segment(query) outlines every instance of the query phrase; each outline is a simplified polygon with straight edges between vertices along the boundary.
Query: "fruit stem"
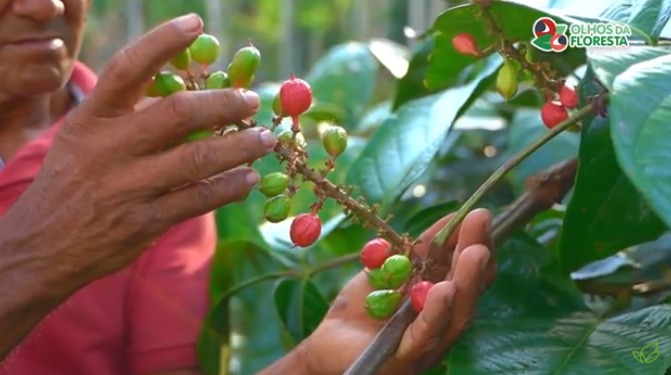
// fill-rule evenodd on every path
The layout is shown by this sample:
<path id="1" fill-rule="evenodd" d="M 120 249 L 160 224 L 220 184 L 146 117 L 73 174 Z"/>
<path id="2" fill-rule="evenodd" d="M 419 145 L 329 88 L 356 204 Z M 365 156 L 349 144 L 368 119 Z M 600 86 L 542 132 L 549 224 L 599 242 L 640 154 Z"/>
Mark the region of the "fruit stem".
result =
<path id="1" fill-rule="evenodd" d="M 594 112 L 594 106 L 590 103 L 574 113 L 566 120 L 550 130 L 541 137 L 526 147 L 508 160 L 489 177 L 469 198 L 461 207 L 450 222 L 433 237 L 432 244 L 440 246 L 455 231 L 457 227 L 487 192 L 488 192 L 510 171 L 538 149 L 549 141 L 572 125 Z"/>

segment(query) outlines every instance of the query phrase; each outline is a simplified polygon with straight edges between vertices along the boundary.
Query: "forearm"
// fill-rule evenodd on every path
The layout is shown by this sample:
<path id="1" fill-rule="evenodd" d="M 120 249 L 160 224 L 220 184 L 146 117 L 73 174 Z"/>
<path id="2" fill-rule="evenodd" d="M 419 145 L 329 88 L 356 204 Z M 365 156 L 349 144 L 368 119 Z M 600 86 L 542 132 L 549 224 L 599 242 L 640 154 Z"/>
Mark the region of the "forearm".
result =
<path id="1" fill-rule="evenodd" d="M 4 359 L 40 321 L 78 289 L 83 284 L 78 282 L 68 270 L 66 262 L 56 257 L 57 249 L 57 244 L 40 243 L 34 236 L 38 234 L 23 235 L 15 231 L 9 231 L 6 225 L 0 222 L 0 356 L 0 360 Z"/>
<path id="2" fill-rule="evenodd" d="M 267 368 L 258 373 L 257 375 L 284 375 L 288 374 L 295 375 L 317 375 L 309 367 L 309 363 L 305 349 L 306 347 L 306 341 L 302 343 L 289 353 Z"/>

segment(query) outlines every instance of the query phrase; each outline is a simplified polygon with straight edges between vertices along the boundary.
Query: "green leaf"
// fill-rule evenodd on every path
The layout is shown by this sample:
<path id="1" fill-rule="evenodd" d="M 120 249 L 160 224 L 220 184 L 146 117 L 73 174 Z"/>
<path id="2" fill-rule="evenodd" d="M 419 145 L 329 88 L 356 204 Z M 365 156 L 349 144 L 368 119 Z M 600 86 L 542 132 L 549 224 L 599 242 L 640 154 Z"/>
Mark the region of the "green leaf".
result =
<path id="1" fill-rule="evenodd" d="M 277 282 L 274 291 L 274 300 L 276 310 L 282 322 L 297 344 L 310 335 L 317 327 L 326 314 L 329 308 L 329 304 L 316 287 L 310 280 L 284 279 Z"/>
<path id="2" fill-rule="evenodd" d="M 338 119 L 342 126 L 348 129 L 356 125 L 373 97 L 379 65 L 366 44 L 351 42 L 333 47 L 330 51 L 315 64 L 312 70 L 305 79 L 309 82 L 316 102 L 335 106 L 343 110 L 343 119 Z"/>
<path id="3" fill-rule="evenodd" d="M 494 74 L 501 64 L 501 60 L 496 58 L 491 60 L 491 64 L 477 77 L 466 85 L 454 88 L 426 97 L 405 104 L 377 130 L 360 156 L 351 167 L 347 177 L 347 183 L 360 187 L 362 193 L 369 203 L 380 203 L 383 212 L 425 171 L 444 142 L 454 122 L 463 112 L 466 105 L 472 101 L 471 95 L 479 88 L 482 81 Z"/>
<path id="4" fill-rule="evenodd" d="M 433 206 L 420 211 L 407 220 L 405 227 L 403 232 L 409 234 L 412 238 L 416 238 L 424 231 L 443 217 L 452 212 L 456 212 L 459 208 L 459 202 L 455 201 L 451 201 L 449 202 Z"/>
<path id="5" fill-rule="evenodd" d="M 617 0 L 600 15 L 604 18 L 625 23 L 654 39 L 658 38 L 667 23 L 671 14 L 671 1 L 667 0 Z"/>
<path id="6" fill-rule="evenodd" d="M 577 156 L 580 137 L 574 133 L 564 132 L 545 144 L 542 148 L 535 152 L 511 171 L 507 177 L 519 192 L 523 190 L 526 179 L 535 173 L 563 160 Z M 520 151 L 547 133 L 547 129 L 542 122 L 538 108 L 530 109 L 519 108 L 514 114 L 508 129 L 508 146 L 506 152 L 509 157 Z"/>
<path id="7" fill-rule="evenodd" d="M 244 358 L 239 370 L 241 374 L 255 373 L 284 354 L 283 349 L 278 343 L 282 328 L 274 313 L 272 297 L 272 289 L 265 284 L 280 277 L 285 269 L 284 265 L 265 249 L 252 242 L 242 241 L 229 241 L 219 243 L 213 268 L 221 270 L 220 275 L 226 275 L 226 278 L 212 279 L 212 289 L 218 290 L 215 294 L 217 298 L 202 328 L 198 346 L 199 362 L 209 371 L 221 367 L 221 359 L 219 355 L 222 346 L 227 347 L 233 357 Z M 232 343 L 230 335 L 234 332 L 244 338 Z M 264 322 L 263 326 L 258 325 L 259 320 Z M 245 287 L 251 280 L 256 282 Z M 207 372 L 214 375 L 219 373 Z"/>
<path id="8" fill-rule="evenodd" d="M 421 97 L 435 93 L 439 89 L 428 89 L 424 84 L 425 77 L 427 73 L 429 65 L 429 57 L 434 47 L 434 39 L 431 37 L 422 42 L 412 56 L 408 68 L 407 73 L 398 81 L 397 88 L 392 108 L 394 110 L 398 109 L 401 105 L 409 101 L 417 99 Z M 452 83 L 451 81 L 442 85 L 440 89 L 445 88 Z"/>
<path id="9" fill-rule="evenodd" d="M 450 8 L 439 15 L 433 25 L 434 37 L 434 50 L 430 57 L 430 63 L 426 77 L 425 85 L 429 89 L 439 89 L 445 87 L 468 66 L 475 62 L 476 58 L 457 53 L 452 44 L 452 38 L 459 33 L 466 32 L 472 35 L 482 50 L 499 41 L 488 32 L 486 25 L 478 16 L 479 10 L 477 6 L 469 4 Z M 541 17 L 550 17 L 559 23 L 569 23 L 573 21 L 568 17 L 560 17 L 523 4 L 505 1 L 492 1 L 490 11 L 497 23 L 509 40 L 518 41 L 530 41 L 533 36 L 531 28 L 534 22 Z M 584 63 L 585 58 L 584 49 L 570 48 L 560 54 L 552 52 L 547 53 L 538 51 L 534 54 L 536 61 L 546 61 L 562 75 L 569 74 L 572 70 Z"/>
<path id="10" fill-rule="evenodd" d="M 450 375 L 509 374 L 507 373 L 540 375 L 611 374 L 662 375 L 671 361 L 671 306 L 659 305 L 607 319 L 601 319 L 588 312 L 577 312 L 556 318 L 536 316 L 510 318 L 503 320 L 495 318 L 477 320 L 475 325 L 451 352 L 448 366 Z M 632 348 L 638 348 L 652 341 L 658 341 L 663 353 L 658 360 L 643 365 L 631 356 Z M 639 358 L 646 362 L 642 354 Z"/>
<path id="11" fill-rule="evenodd" d="M 523 233 L 519 233 L 497 247 L 497 260 L 501 272 L 492 286 L 479 301 L 477 316 L 472 325 L 450 350 L 444 361 L 450 375 L 529 374 L 542 375 L 607 374 L 661 374 L 671 361 L 671 306 L 662 305 L 609 318 L 600 318 L 585 308 L 580 295 L 569 282 L 552 271 L 553 263 L 549 252 Z M 661 358 L 653 363 L 641 365 L 629 353 L 657 340 L 660 345 Z"/>
<path id="12" fill-rule="evenodd" d="M 664 232 L 665 225 L 650 208 L 646 200 L 637 190 L 620 168 L 611 139 L 611 124 L 608 119 L 592 117 L 585 118 L 579 154 L 579 164 L 576 177 L 573 196 L 568 205 L 561 237 L 558 257 L 565 272 L 571 272 L 591 262 L 608 256 L 624 248 L 654 239 Z M 625 69 L 618 65 L 618 61 L 632 63 L 638 59 L 644 59 L 659 54 L 648 48 L 640 48 L 633 55 L 622 53 L 607 55 L 590 52 L 590 67 L 587 71 L 579 88 L 582 104 L 586 103 L 589 96 L 599 93 L 600 88 L 594 84 L 592 79 L 596 74 L 606 86 L 611 86 L 614 76 Z"/>

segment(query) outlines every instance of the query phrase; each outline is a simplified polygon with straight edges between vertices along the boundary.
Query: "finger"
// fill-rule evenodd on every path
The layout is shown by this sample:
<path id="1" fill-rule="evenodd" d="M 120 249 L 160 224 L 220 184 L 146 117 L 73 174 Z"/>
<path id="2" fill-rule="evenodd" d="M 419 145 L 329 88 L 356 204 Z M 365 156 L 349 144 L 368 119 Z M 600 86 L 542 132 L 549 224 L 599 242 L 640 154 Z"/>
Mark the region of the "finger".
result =
<path id="1" fill-rule="evenodd" d="M 426 353 L 434 350 L 441 343 L 442 335 L 451 318 L 454 298 L 456 290 L 454 285 L 450 282 L 444 281 L 434 285 L 430 290 L 427 296 L 425 307 L 415 320 L 410 325 L 406 330 L 402 338 L 395 356 L 403 361 L 414 362 Z"/>
<path id="2" fill-rule="evenodd" d="M 454 217 L 456 213 L 452 213 L 445 216 L 439 220 L 421 234 L 419 238 L 419 243 L 414 250 L 416 255 L 424 257 L 429 249 L 429 245 L 434 236 L 450 222 Z M 444 244 L 442 247 L 445 248 L 450 248 L 456 246 L 457 240 L 457 236 L 451 236 Z"/>
<path id="3" fill-rule="evenodd" d="M 455 341 L 463 331 L 467 329 L 475 315 L 475 310 L 480 296 L 484 288 L 484 280 L 485 272 L 490 256 L 490 252 L 488 248 L 480 243 L 466 248 L 462 251 L 458 260 L 452 281 L 456 290 L 454 301 L 453 315 L 448 328 L 444 336 L 444 343 L 449 345 Z"/>
<path id="4" fill-rule="evenodd" d="M 164 218 L 171 223 L 177 223 L 206 213 L 230 203 L 244 200 L 259 179 L 258 173 L 250 168 L 239 168 L 222 174 L 207 180 L 199 181 L 161 197 L 153 204 L 153 208 L 159 217 Z"/>
<path id="5" fill-rule="evenodd" d="M 113 56 L 98 79 L 98 83 L 90 96 L 90 109 L 93 114 L 100 116 L 110 116 L 120 109 L 130 109 L 144 95 L 145 87 L 150 80 L 170 58 L 189 46 L 192 41 L 202 32 L 203 22 L 196 14 L 189 14 L 161 24 L 135 42 L 125 47 Z"/>
<path id="6" fill-rule="evenodd" d="M 234 133 L 225 137 L 213 137 L 191 142 L 187 142 L 165 152 L 150 157 L 147 168 L 153 172 L 148 177 L 147 184 L 155 186 L 161 193 L 180 186 L 210 177 L 254 161 L 267 154 L 272 150 L 276 139 L 270 130 L 263 128 L 255 128 Z"/>
<path id="7" fill-rule="evenodd" d="M 460 228 L 458 238 L 458 242 L 452 255 L 452 259 L 449 277 L 453 276 L 455 270 L 461 253 L 467 247 L 477 244 L 482 244 L 492 250 L 491 228 L 492 218 L 491 213 L 485 209 L 476 209 L 468 213 L 464 220 Z"/>
<path id="8" fill-rule="evenodd" d="M 251 91 L 232 89 L 225 90 L 213 90 L 190 92 L 180 92 L 159 100 L 140 111 L 130 116 L 128 122 L 131 126 L 142 126 L 141 132 L 137 135 L 132 152 L 142 154 L 156 151 L 194 131 L 238 121 L 251 116 L 255 114 L 259 107 L 259 98 L 257 94 Z"/>

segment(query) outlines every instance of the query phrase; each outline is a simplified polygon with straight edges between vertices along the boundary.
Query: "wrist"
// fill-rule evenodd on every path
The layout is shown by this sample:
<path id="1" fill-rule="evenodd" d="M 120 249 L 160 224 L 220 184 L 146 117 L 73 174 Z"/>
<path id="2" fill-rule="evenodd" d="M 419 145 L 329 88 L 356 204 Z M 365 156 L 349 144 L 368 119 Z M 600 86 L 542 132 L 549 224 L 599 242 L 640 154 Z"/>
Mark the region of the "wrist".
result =
<path id="1" fill-rule="evenodd" d="M 286 355 L 278 360 L 270 366 L 257 374 L 258 375 L 284 375 L 288 374 L 295 375 L 317 375 L 317 373 L 312 370 L 307 352 L 307 350 L 309 343 L 309 338 L 299 344 L 299 345 Z"/>

